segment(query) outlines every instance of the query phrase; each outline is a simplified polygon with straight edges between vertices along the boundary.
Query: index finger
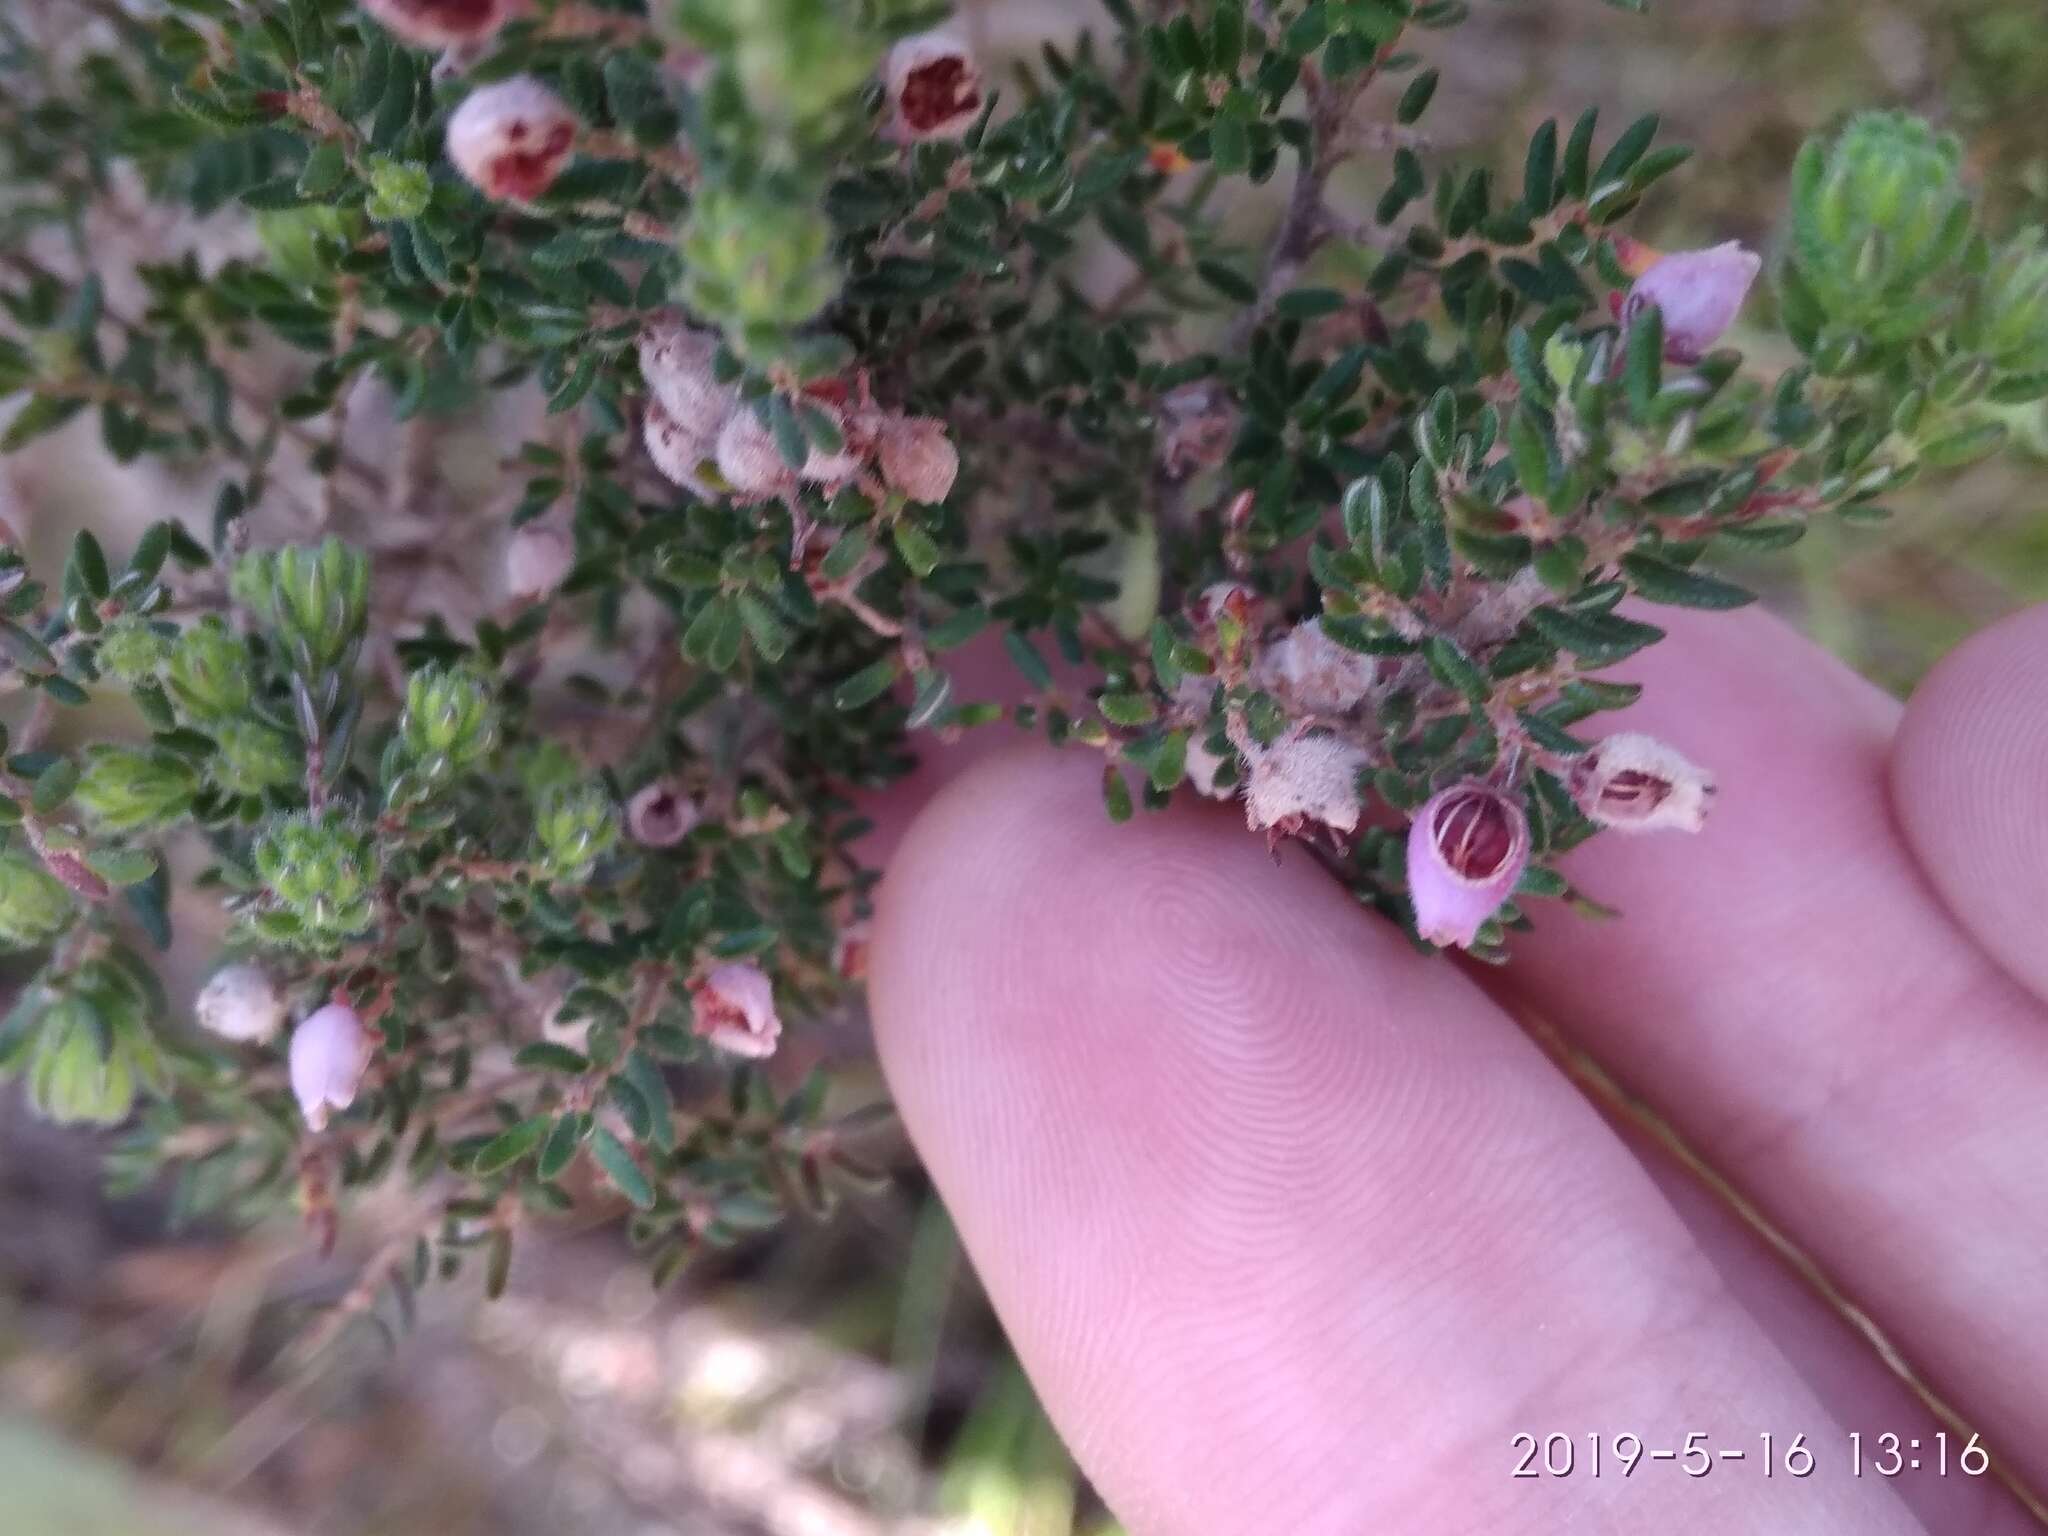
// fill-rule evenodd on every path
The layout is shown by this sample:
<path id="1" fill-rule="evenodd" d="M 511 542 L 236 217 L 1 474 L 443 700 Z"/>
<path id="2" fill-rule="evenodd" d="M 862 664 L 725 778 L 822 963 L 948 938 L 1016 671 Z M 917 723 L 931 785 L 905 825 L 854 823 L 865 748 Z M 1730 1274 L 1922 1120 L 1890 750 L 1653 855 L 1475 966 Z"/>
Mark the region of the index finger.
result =
<path id="1" fill-rule="evenodd" d="M 2048 1477 L 2048 1335 L 2040 1308 L 2048 1273 L 2048 1016 L 1954 923 L 1897 833 L 1886 791 L 1887 757 L 1899 707 L 1776 620 L 1748 614 L 1676 618 L 1672 639 L 1628 672 L 1649 685 L 1625 724 L 1665 738 L 1718 774 L 1715 812 L 1698 838 L 1602 836 L 1573 855 L 1572 877 L 1624 915 L 1595 925 L 1559 913 L 1521 937 L 1498 983 L 1504 995 L 1544 1013 L 1651 1104 L 1813 1256 L 1984 1433 L 1993 1455 L 2037 1481 Z"/>
<path id="2" fill-rule="evenodd" d="M 1524 1036 L 1453 967 L 1420 955 L 1302 858 L 1276 866 L 1231 812 L 1184 806 L 1108 830 L 1091 766 L 1039 750 L 986 763 L 951 785 L 911 829 L 884 884 L 871 954 L 871 995 L 883 1061 L 900 1108 L 1026 1365 L 1073 1450 L 1137 1534 L 1324 1536 L 1383 1530 L 1512 1532 L 1781 1529 L 1866 1535 L 1919 1529 L 1881 1483 L 1848 1479 L 1834 1421 L 1737 1302 L 1632 1156 Z M 1756 1451 L 1755 1432 L 1774 1425 L 1838 1449 L 1826 1477 L 1764 1479 L 1753 1461 L 1701 1479 L 1661 1461 L 1631 1479 L 1515 1474 L 1518 1431 L 1586 1455 L 1588 1434 L 1629 1433 L 1675 1457 L 1689 1438 Z"/>

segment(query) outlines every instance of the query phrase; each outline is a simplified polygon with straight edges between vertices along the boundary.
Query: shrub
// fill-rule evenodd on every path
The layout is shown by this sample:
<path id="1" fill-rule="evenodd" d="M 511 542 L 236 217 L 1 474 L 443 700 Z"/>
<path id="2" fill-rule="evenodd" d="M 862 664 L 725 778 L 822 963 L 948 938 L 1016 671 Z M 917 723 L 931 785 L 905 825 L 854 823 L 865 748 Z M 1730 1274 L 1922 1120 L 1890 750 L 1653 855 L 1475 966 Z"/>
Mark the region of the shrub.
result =
<path id="1" fill-rule="evenodd" d="M 1544 123 L 1513 156 L 1517 172 L 1426 163 L 1420 133 L 1463 0 L 1106 1 L 1102 26 L 1005 81 L 914 0 L 665 0 L 659 4 L 168 0 L 98 19 L 52 55 L 17 37 L 7 59 L 0 366 L 10 450 L 90 413 L 115 459 L 162 458 L 219 486 L 210 529 L 159 522 L 114 557 L 87 531 L 50 581 L 0 555 L 6 683 L 25 703 L 5 747 L 0 932 L 42 956 L 0 1048 L 52 1116 L 129 1123 L 116 1164 L 131 1181 L 169 1166 L 187 1211 L 295 1199 L 329 1233 L 344 1193 L 397 1178 L 433 1186 L 420 1278 L 482 1250 L 495 1288 L 523 1213 L 560 1212 L 578 1189 L 622 1200 L 657 1272 L 867 1176 L 822 1090 L 758 1065 L 856 981 L 870 889 L 855 792 L 889 785 L 932 740 L 1011 726 L 1100 759 L 1111 820 L 1193 793 L 1242 799 L 1251 828 L 1304 843 L 1388 921 L 1491 960 L 1546 906 L 1585 904 L 1556 861 L 1588 836 L 1698 827 L 1713 784 L 1676 746 L 1598 727 L 1638 691 L 1609 670 L 1662 638 L 1653 607 L 1734 608 L 1751 596 L 1712 569 L 1727 550 L 1784 548 L 1818 519 L 1875 520 L 1887 490 L 1996 449 L 2000 406 L 2048 395 L 2048 268 L 2035 241 L 1979 228 L 1956 142 L 1904 115 L 1866 114 L 1803 151 L 1775 291 L 1790 364 L 1774 370 L 1724 345 L 1762 263 L 1737 243 L 1663 254 L 1621 232 L 1636 204 L 1685 161 L 1655 121 Z M 542 425 L 499 444 L 524 489 L 474 612 L 422 611 L 374 554 L 405 466 L 366 461 L 354 401 L 380 399 L 411 444 L 496 391 L 545 401 Z M 174 1031 L 148 956 L 171 943 L 171 844 L 233 929 L 197 1033 Z M 80 231 L 137 188 L 154 207 L 250 217 L 261 254 L 219 255 L 206 236 L 118 272 Z M 962 696 L 967 646 L 1007 652 L 1016 684 L 1000 697 Z M 97 695 L 132 701 L 137 739 L 91 741 L 75 712 Z M 248 399 L 248 359 L 295 358 L 281 398 Z M 1287 187 L 1271 232 L 1245 240 L 1247 187 Z M 1379 189 L 1363 214 L 1333 190 L 1339 168 Z"/>

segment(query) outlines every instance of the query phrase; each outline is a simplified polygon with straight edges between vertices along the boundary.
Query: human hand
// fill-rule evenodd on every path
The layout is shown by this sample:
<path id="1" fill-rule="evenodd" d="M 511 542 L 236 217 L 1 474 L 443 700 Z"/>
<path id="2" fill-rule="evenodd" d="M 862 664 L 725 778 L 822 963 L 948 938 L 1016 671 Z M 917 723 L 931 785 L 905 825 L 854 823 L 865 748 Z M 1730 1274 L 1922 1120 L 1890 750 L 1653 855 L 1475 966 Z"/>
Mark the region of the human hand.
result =
<path id="1" fill-rule="evenodd" d="M 1571 861 L 1578 882 L 1625 914 L 1605 924 L 1547 911 L 1498 975 L 1419 955 L 1295 850 L 1274 861 L 1230 810 L 1190 804 L 1113 829 L 1082 755 L 1020 750 L 967 768 L 922 811 L 894 857 L 875 923 L 869 982 L 884 1064 L 901 1108 L 1024 1363 L 1077 1457 L 1137 1536 L 1594 1531 L 2017 1532 L 2038 1528 L 1996 1478 L 1934 1464 L 1940 1422 L 1711 1195 L 1588 1104 L 1510 1017 L 1538 1014 L 1615 1073 L 1814 1258 L 1967 1418 L 2000 1470 L 2048 1483 L 2048 612 L 2048 608 L 1984 632 L 1939 667 L 1903 710 L 1773 620 L 1749 614 L 1670 622 L 1674 639 L 1619 672 L 1651 685 L 1629 719 L 1714 768 L 1723 790 L 1696 844 L 1605 835 Z M 1676 1451 L 1693 1431 L 1743 1455 L 1698 1476 L 1647 1456 L 1621 1477 L 1612 1437 Z M 1572 1475 L 1515 1478 L 1517 1432 L 1575 1441 Z M 1921 1463 L 1887 1478 L 1883 1432 L 1919 1442 Z M 1814 1469 L 1790 1476 L 1785 1451 L 1802 1434 Z"/>

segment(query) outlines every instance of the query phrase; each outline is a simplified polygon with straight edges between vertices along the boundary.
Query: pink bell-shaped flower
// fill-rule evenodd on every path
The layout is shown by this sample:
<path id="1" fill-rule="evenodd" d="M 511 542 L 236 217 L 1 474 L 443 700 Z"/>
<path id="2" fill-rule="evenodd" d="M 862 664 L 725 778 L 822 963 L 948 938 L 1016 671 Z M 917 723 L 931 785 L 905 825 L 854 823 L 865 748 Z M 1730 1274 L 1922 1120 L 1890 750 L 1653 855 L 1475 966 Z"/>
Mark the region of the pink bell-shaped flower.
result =
<path id="1" fill-rule="evenodd" d="M 757 966 L 743 963 L 725 963 L 714 966 L 691 986 L 695 1031 L 717 1048 L 736 1055 L 755 1059 L 772 1056 L 778 1044 L 782 1026 L 775 1008 L 771 981 Z"/>
<path id="2" fill-rule="evenodd" d="M 529 201 L 542 195 L 572 159 L 580 123 L 568 106 L 541 82 L 529 76 L 518 76 L 481 87 L 469 94 L 451 116 L 445 134 L 446 153 L 464 177 L 488 197 L 500 201 Z"/>
<path id="3" fill-rule="evenodd" d="M 630 836 L 641 845 L 652 848 L 668 848 L 680 843 L 699 823 L 702 815 L 694 800 L 673 780 L 661 779 L 645 785 L 627 803 L 627 825 Z"/>
<path id="4" fill-rule="evenodd" d="M 887 93 L 897 131 L 904 140 L 956 139 L 967 133 L 979 116 L 984 104 L 983 74 L 963 40 L 941 29 L 902 38 L 890 52 L 885 67 Z"/>
<path id="5" fill-rule="evenodd" d="M 1478 781 L 1466 781 L 1439 792 L 1418 811 L 1410 827 L 1406 860 L 1409 889 L 1419 935 L 1430 944 L 1471 947 L 1483 925 L 1511 895 L 1530 857 L 1530 835 L 1525 813 L 1514 796 Z"/>
<path id="6" fill-rule="evenodd" d="M 346 1108 L 352 1103 L 374 1052 L 373 1039 L 355 1011 L 344 1004 L 332 1003 L 315 1011 L 296 1027 L 289 1045 L 289 1077 L 293 1092 L 309 1127 L 317 1131 L 325 1127 L 332 1111 Z"/>
<path id="7" fill-rule="evenodd" d="M 1697 363 L 1734 322 L 1761 268 L 1761 257 L 1732 240 L 1707 249 L 1669 253 L 1654 262 L 1632 286 L 1623 309 L 1624 320 L 1653 305 L 1662 313 L 1665 356 L 1676 363 Z"/>
<path id="8" fill-rule="evenodd" d="M 401 41 L 420 48 L 443 48 L 484 42 L 525 8 L 524 0 L 362 0 L 364 10 Z"/>
<path id="9" fill-rule="evenodd" d="M 1670 829 L 1699 832 L 1715 788 L 1712 776 L 1665 743 L 1642 733 L 1624 732 L 1608 736 L 1572 764 L 1571 786 L 1576 803 L 1587 817 L 1600 825 L 1627 831 Z"/>

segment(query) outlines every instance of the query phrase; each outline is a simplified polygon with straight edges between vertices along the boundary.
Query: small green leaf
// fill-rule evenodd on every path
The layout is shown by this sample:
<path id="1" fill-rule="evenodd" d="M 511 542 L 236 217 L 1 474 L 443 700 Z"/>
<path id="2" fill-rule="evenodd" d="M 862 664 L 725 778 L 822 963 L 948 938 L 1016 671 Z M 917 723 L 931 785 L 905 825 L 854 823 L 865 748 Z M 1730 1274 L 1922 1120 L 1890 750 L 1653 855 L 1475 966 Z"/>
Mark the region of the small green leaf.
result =
<path id="1" fill-rule="evenodd" d="M 1134 807 L 1129 787 L 1121 771 L 1113 764 L 1106 764 L 1103 770 L 1102 789 L 1106 807 L 1111 821 L 1119 824 L 1129 821 L 1134 813 Z"/>
<path id="2" fill-rule="evenodd" d="M 991 615 L 987 609 L 978 604 L 963 609 L 927 629 L 925 639 L 928 649 L 937 652 L 956 648 L 981 633 L 991 621 Z"/>
<path id="3" fill-rule="evenodd" d="M 82 590 L 96 601 L 106 599 L 110 590 L 110 576 L 104 553 L 96 538 L 88 530 L 80 530 L 76 535 L 66 573 L 65 586 L 68 591 Z"/>
<path id="4" fill-rule="evenodd" d="M 1581 614 L 1544 606 L 1530 614 L 1529 623 L 1542 637 L 1594 667 L 1612 665 L 1665 637 L 1663 630 L 1611 614 Z"/>
<path id="5" fill-rule="evenodd" d="M 57 758 L 37 777 L 31 796 L 31 807 L 38 815 L 49 816 L 62 807 L 78 784 L 81 773 L 76 763 L 67 758 Z"/>
<path id="6" fill-rule="evenodd" d="M 1491 693 L 1490 685 L 1484 671 L 1448 636 L 1434 635 L 1424 640 L 1422 648 L 1425 661 L 1436 678 L 1475 705 L 1483 704 Z"/>
<path id="7" fill-rule="evenodd" d="M 1521 711 L 1518 716 L 1524 728 L 1535 743 L 1546 750 L 1567 757 L 1580 756 L 1590 750 L 1589 745 L 1572 736 L 1556 723 L 1535 712 Z"/>
<path id="8" fill-rule="evenodd" d="M 872 534 L 865 528 L 848 528 L 841 533 L 821 562 L 820 571 L 828 581 L 840 582 L 850 578 L 873 548 L 874 542 Z"/>
<path id="9" fill-rule="evenodd" d="M 917 729 L 927 727 L 937 722 L 951 700 L 952 686 L 950 677 L 942 671 L 932 670 L 914 674 L 914 690 L 912 702 L 905 723 L 908 729 Z"/>
<path id="10" fill-rule="evenodd" d="M 1557 130 L 1555 121 L 1547 119 L 1532 136 L 1525 160 L 1523 201 L 1531 215 L 1540 215 L 1549 211 L 1554 202 L 1557 147 Z"/>
<path id="11" fill-rule="evenodd" d="M 759 655 L 769 663 L 779 662 L 786 655 L 791 643 L 790 629 L 766 602 L 751 592 L 742 592 L 737 599 L 739 614 L 747 635 Z"/>
<path id="12" fill-rule="evenodd" d="M 552 1180 L 561 1174 L 572 1162 L 589 1122 L 583 1114 L 572 1113 L 563 1115 L 556 1120 L 536 1160 L 536 1175 L 543 1180 Z"/>
<path id="13" fill-rule="evenodd" d="M 1435 92 L 1439 78 L 1439 71 L 1430 67 L 1414 77 L 1401 96 L 1396 109 L 1397 122 L 1410 125 L 1419 119 L 1427 108 Z"/>
<path id="14" fill-rule="evenodd" d="M 1214 259 L 1201 259 L 1194 264 L 1197 275 L 1206 283 L 1227 298 L 1242 303 L 1253 303 L 1258 297 L 1257 285 L 1234 268 Z"/>
<path id="15" fill-rule="evenodd" d="M 1616 140 L 1591 176 L 1590 185 L 1600 187 L 1626 176 L 1648 149 L 1659 126 L 1659 115 L 1652 113 L 1638 118 Z"/>
<path id="16" fill-rule="evenodd" d="M 632 1154 L 613 1132 L 601 1125 L 592 1131 L 589 1145 L 593 1156 L 610 1180 L 635 1207 L 645 1210 L 654 1206 L 654 1191 Z"/>
<path id="17" fill-rule="evenodd" d="M 55 656 L 41 640 L 19 625 L 0 619 L 0 648 L 19 667 L 28 672 L 54 672 L 58 665 Z"/>
<path id="18" fill-rule="evenodd" d="M 1650 601 L 1670 605 L 1716 610 L 1738 608 L 1755 601 L 1755 595 L 1736 585 L 1663 560 L 1643 552 L 1635 552 L 1624 556 L 1620 563 L 1639 595 Z"/>
<path id="19" fill-rule="evenodd" d="M 1143 694 L 1132 692 L 1106 694 L 1097 702 L 1102 715 L 1114 724 L 1127 727 L 1143 726 L 1155 718 L 1156 710 L 1151 700 Z"/>
<path id="20" fill-rule="evenodd" d="M 525 1046 L 514 1056 L 514 1065 L 525 1070 L 578 1074 L 589 1070 L 591 1063 L 587 1056 L 565 1045 L 552 1041 L 536 1041 Z"/>
<path id="21" fill-rule="evenodd" d="M 1960 429 L 1925 445 L 1920 452 L 1922 462 L 1935 468 L 1956 468 L 1975 462 L 1995 451 L 2004 443 L 2008 435 L 2008 429 L 2002 421 L 1984 421 Z"/>
<path id="22" fill-rule="evenodd" d="M 501 1297 L 508 1283 L 513 1244 L 510 1231 L 501 1226 L 492 1233 L 489 1246 L 484 1290 L 487 1299 L 495 1300 Z"/>
<path id="23" fill-rule="evenodd" d="M 841 682 L 834 690 L 833 703 L 838 710 L 847 711 L 859 708 L 877 699 L 892 686 L 900 672 L 900 659 L 893 654 L 872 663 Z"/>
<path id="24" fill-rule="evenodd" d="M 151 850 L 138 848 L 106 848 L 89 851 L 84 858 L 92 870 L 113 885 L 120 887 L 134 886 L 150 879 L 158 869 L 158 858 Z"/>
<path id="25" fill-rule="evenodd" d="M 1017 668 L 1034 687 L 1041 690 L 1052 687 L 1052 673 L 1029 639 L 1017 630 L 1006 630 L 1003 638 L 1006 651 Z"/>
<path id="26" fill-rule="evenodd" d="M 477 1152 L 472 1164 L 472 1171 L 480 1176 L 492 1175 L 512 1165 L 537 1147 L 550 1128 L 551 1122 L 547 1116 L 537 1116 L 521 1122 L 500 1134 Z"/>
<path id="27" fill-rule="evenodd" d="M 894 525 L 892 535 L 896 548 L 907 566 L 920 578 L 930 576 L 941 562 L 942 554 L 936 542 L 921 528 L 909 521 L 903 519 Z"/>

